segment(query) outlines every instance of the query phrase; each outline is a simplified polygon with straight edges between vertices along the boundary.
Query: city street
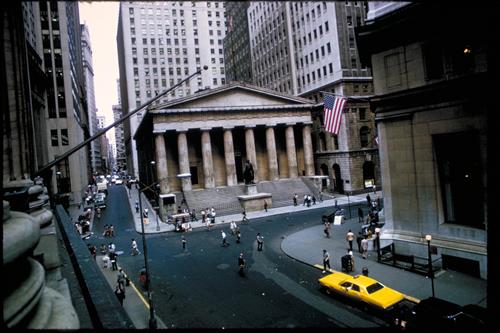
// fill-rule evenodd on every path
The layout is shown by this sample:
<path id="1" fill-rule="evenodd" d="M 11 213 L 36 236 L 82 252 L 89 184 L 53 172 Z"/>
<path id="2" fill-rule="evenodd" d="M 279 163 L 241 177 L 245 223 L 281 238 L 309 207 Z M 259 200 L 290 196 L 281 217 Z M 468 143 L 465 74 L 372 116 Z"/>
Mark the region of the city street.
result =
<path id="1" fill-rule="evenodd" d="M 252 221 L 246 225 L 240 225 L 241 235 L 241 244 L 236 244 L 236 238 L 230 234 L 229 224 L 215 226 L 211 231 L 201 228 L 183 234 L 187 240 L 186 250 L 182 249 L 181 234 L 171 232 L 147 236 L 152 288 L 156 314 L 167 327 L 186 328 L 223 328 L 294 327 L 376 327 L 384 324 L 382 320 L 321 292 L 316 281 L 321 275 L 321 271 L 290 258 L 279 248 L 283 238 L 304 228 L 320 224 L 322 214 L 328 209 L 312 209 L 285 216 L 277 216 Z M 127 204 L 127 192 L 124 186 L 111 186 L 107 200 L 108 206 L 102 215 L 101 220 L 94 223 L 95 236 L 88 241 L 107 244 L 112 239 L 101 237 L 104 224 L 113 224 L 116 236 L 112 240 L 123 254 L 119 256 L 118 262 L 136 286 L 140 286 L 139 271 L 144 265 L 143 256 L 130 256 L 130 239 L 135 238 L 142 250 L 142 239 L 133 229 L 132 214 Z M 238 274 L 237 258 L 240 252 L 244 253 L 248 264 L 244 278 Z M 258 252 L 255 241 L 257 232 L 264 236 L 264 251 Z M 229 247 L 222 247 L 221 229 L 228 234 Z"/>

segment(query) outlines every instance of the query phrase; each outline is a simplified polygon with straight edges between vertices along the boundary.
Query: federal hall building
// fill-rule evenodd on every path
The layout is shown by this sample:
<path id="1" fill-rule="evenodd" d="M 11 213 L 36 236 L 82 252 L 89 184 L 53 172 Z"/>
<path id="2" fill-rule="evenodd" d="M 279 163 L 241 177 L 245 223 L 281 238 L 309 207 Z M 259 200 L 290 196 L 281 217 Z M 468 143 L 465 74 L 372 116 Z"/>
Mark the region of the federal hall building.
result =
<path id="1" fill-rule="evenodd" d="M 267 181 L 276 183 L 295 182 L 288 189 L 284 188 L 287 198 L 292 201 L 293 191 L 301 195 L 305 192 L 314 192 L 302 179 L 312 179 L 317 175 L 321 175 L 322 171 L 315 168 L 312 132 L 313 123 L 311 115 L 316 105 L 313 101 L 242 83 L 234 83 L 205 91 L 150 108 L 142 120 L 134 136 L 138 148 L 140 180 L 147 185 L 159 181 L 159 193 L 164 194 L 179 192 L 184 194 L 189 207 L 196 204 L 187 193 L 203 189 L 218 189 L 222 187 L 243 187 L 243 174 L 246 161 L 250 161 L 254 170 L 254 181 L 259 184 Z"/>

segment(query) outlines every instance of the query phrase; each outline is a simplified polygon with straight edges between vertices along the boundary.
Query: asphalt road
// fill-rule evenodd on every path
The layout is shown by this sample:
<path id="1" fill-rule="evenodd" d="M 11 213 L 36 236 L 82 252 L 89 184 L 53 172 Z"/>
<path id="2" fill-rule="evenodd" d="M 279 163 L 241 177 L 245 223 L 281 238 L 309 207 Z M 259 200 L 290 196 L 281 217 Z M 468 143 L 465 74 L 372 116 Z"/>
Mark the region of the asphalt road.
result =
<path id="1" fill-rule="evenodd" d="M 321 276 L 321 271 L 296 261 L 283 253 L 280 248 L 283 237 L 307 227 L 321 223 L 321 215 L 325 213 L 326 209 L 312 209 L 308 211 L 255 220 L 247 224 L 239 224 L 243 240 L 238 245 L 230 232 L 229 225 L 218 225 L 210 231 L 199 229 L 182 234 L 176 233 L 146 235 L 154 305 L 157 316 L 170 328 L 284 328 L 307 327 L 376 327 L 385 326 L 382 320 L 347 303 L 327 295 L 320 291 L 316 280 Z M 131 239 L 135 238 L 142 250 L 142 236 L 134 231 L 133 218 L 137 218 L 128 205 L 127 192 L 123 186 L 114 186 L 109 188 L 107 207 L 103 212 L 100 220 L 94 222 L 94 242 L 108 244 L 111 240 L 115 243 L 118 251 L 124 251 L 119 257 L 119 263 L 136 285 L 140 285 L 138 273 L 144 265 L 143 255 L 131 256 Z M 237 259 L 240 252 L 244 253 L 247 265 L 245 276 L 238 275 Z M 112 239 L 102 237 L 104 224 L 113 224 L 116 236 Z M 255 241 L 257 232 L 264 236 L 264 251 L 258 252 Z M 221 229 L 226 232 L 229 246 L 222 247 Z M 187 238 L 186 250 L 182 250 L 181 235 Z"/>

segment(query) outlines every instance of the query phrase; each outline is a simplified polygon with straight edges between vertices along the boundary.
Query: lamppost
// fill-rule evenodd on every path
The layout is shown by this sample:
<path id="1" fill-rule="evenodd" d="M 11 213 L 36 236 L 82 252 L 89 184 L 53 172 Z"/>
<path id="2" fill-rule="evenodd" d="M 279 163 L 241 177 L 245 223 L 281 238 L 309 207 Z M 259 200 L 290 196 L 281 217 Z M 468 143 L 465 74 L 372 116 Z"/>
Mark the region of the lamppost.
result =
<path id="1" fill-rule="evenodd" d="M 382 230 L 378 227 L 376 228 L 375 229 L 376 236 L 377 254 L 377 261 L 380 262 L 381 260 L 380 242 L 380 232 Z"/>
<path id="2" fill-rule="evenodd" d="M 157 189 L 153 189 L 154 194 L 156 197 L 157 205 L 152 209 L 155 209 L 156 213 L 156 223 L 157 221 L 156 231 L 160 231 L 159 220 L 158 221 L 159 207 L 159 196 L 156 190 Z M 152 179 L 154 179 L 154 170 L 156 163 L 154 160 L 150 162 L 150 164 L 152 168 Z"/>
<path id="3" fill-rule="evenodd" d="M 349 218 L 352 219 L 351 213 L 350 200 L 350 191 L 346 191 L 346 192 L 348 199 L 348 204 L 349 214 Z"/>
<path id="4" fill-rule="evenodd" d="M 151 284 L 149 270 L 148 257 L 146 241 L 145 237 L 144 220 L 144 215 L 142 207 L 141 193 L 149 187 L 147 187 L 141 191 L 138 187 L 139 205 L 139 209 L 141 222 L 142 236 L 143 249 L 144 257 L 144 262 L 146 273 L 146 284 L 148 300 L 150 313 L 149 326 L 150 329 L 157 329 L 157 324 L 154 307 L 152 299 Z"/>
<path id="5" fill-rule="evenodd" d="M 432 236 L 429 234 L 428 233 L 425 237 L 426 242 L 427 240 L 428 254 L 428 274 L 431 279 L 432 293 L 432 297 L 435 297 L 434 282 L 434 274 L 432 266 L 431 249 L 430 243 L 432 239 Z"/>
<path id="6" fill-rule="evenodd" d="M 59 171 L 56 172 L 57 182 L 57 193 L 59 197 L 60 194 L 60 184 L 61 172 Z"/>

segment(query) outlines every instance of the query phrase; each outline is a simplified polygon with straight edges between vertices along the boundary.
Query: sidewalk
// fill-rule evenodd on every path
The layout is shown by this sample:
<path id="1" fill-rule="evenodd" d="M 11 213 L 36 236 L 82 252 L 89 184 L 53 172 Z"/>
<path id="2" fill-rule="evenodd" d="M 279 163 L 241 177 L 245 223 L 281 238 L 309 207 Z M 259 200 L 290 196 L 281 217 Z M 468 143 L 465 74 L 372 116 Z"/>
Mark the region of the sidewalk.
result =
<path id="1" fill-rule="evenodd" d="M 323 232 L 323 226 L 320 225 L 305 229 L 286 237 L 281 244 L 281 248 L 288 256 L 311 266 L 318 265 L 322 266 L 322 250 L 326 249 L 331 257 L 331 269 L 341 272 L 341 257 L 347 253 L 348 243 L 345 239 L 346 234 L 350 228 L 355 233 L 360 227 L 356 217 L 345 222 L 341 226 L 336 225 L 332 226 L 331 238 L 326 238 Z M 363 259 L 357 248 L 357 243 L 353 244 L 354 263 L 354 270 L 351 275 L 361 275 L 363 266 L 368 268 L 369 276 L 388 286 L 405 294 L 421 300 L 432 296 L 431 280 L 425 276 L 388 265 L 377 262 L 377 252 L 369 249 L 368 259 Z M 486 307 L 487 281 L 469 276 L 458 272 L 441 270 L 437 272 L 434 280 L 435 296 L 461 305 L 470 304 L 476 304 Z M 322 269 L 318 269 L 320 275 Z"/>
<path id="2" fill-rule="evenodd" d="M 303 206 L 301 202 L 297 206 L 293 206 L 293 198 L 290 196 L 290 206 L 274 208 L 268 208 L 268 212 L 260 211 L 247 212 L 247 218 L 252 219 L 307 210 L 318 208 L 333 207 L 336 200 L 338 206 L 343 206 L 347 218 L 349 218 L 349 211 L 347 208 L 348 204 L 366 203 L 366 193 L 352 196 L 336 195 L 336 199 L 329 199 L 321 202 L 317 201 L 315 205 L 311 205 L 311 207 Z M 144 225 L 144 231 L 146 234 L 153 233 L 160 233 L 174 231 L 174 225 L 162 222 L 161 219 L 157 218 L 156 213 L 143 193 L 141 192 L 142 208 L 148 208 L 149 223 Z M 128 193 L 129 201 L 134 218 L 136 232 L 142 233 L 140 215 L 135 212 L 135 202 L 138 201 L 138 190 L 134 188 L 130 190 L 126 188 Z M 226 223 L 228 224 L 233 221 L 240 222 L 242 219 L 242 213 L 229 215 L 217 216 L 216 221 L 212 226 Z M 206 228 L 206 224 L 202 223 L 199 211 L 197 214 L 199 218 L 197 221 L 190 222 L 192 228 L 198 228 L 202 227 Z M 372 200 L 378 197 L 382 198 L 383 192 L 378 190 L 376 193 L 370 192 Z M 352 209 L 351 216 L 357 216 L 357 212 Z"/>

